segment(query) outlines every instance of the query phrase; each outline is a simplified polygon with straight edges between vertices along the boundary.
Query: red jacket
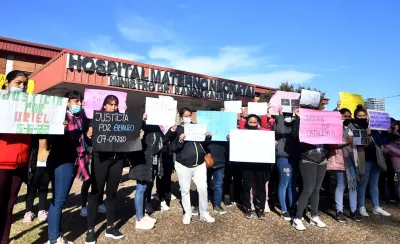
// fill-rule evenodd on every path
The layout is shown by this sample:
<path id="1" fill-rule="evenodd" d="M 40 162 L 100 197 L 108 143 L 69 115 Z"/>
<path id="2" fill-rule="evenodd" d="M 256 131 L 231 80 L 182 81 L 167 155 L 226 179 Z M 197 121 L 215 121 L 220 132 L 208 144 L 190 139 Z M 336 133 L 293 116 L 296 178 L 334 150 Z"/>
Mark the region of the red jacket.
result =
<path id="1" fill-rule="evenodd" d="M 269 119 L 267 123 L 267 117 L 268 116 L 264 115 L 262 116 L 261 117 L 261 124 L 259 130 L 261 130 L 272 131 L 275 120 L 272 118 Z M 239 129 L 245 129 L 246 119 L 242 118 L 239 121 Z"/>
<path id="2" fill-rule="evenodd" d="M 11 134 L 0 134 L 0 169 L 6 169 L 10 170 L 18 168 L 27 165 L 29 161 L 31 140 L 31 135 Z"/>

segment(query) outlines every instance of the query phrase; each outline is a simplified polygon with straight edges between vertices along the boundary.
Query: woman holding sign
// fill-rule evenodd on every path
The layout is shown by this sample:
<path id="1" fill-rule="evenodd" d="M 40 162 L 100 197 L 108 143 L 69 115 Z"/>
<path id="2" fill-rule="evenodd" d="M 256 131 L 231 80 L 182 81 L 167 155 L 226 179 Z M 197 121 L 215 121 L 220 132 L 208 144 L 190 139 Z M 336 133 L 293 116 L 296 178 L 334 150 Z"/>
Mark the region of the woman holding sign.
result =
<path id="1" fill-rule="evenodd" d="M 116 208 L 116 197 L 125 158 L 125 153 L 121 152 L 107 152 L 95 151 L 93 150 L 93 159 L 91 176 L 92 188 L 88 203 L 88 212 L 87 216 L 88 230 L 85 244 L 96 244 L 96 237 L 94 229 L 95 226 L 96 214 L 98 208 L 100 196 L 103 196 L 104 189 L 107 181 L 106 196 L 106 203 L 107 209 L 106 213 L 107 221 L 107 226 L 105 236 L 112 239 L 121 239 L 125 237 L 119 230 L 114 227 L 115 214 Z M 113 113 L 119 112 L 118 107 L 119 101 L 117 97 L 113 95 L 108 95 L 104 100 L 101 111 Z M 90 139 L 94 136 L 92 125 L 93 125 L 93 119 L 86 136 Z"/>
<path id="2" fill-rule="evenodd" d="M 190 224 L 192 216 L 192 211 L 190 197 L 190 189 L 191 179 L 195 182 L 199 196 L 199 201 L 200 219 L 205 222 L 212 223 L 216 220 L 210 216 L 208 209 L 207 176 L 207 170 L 204 158 L 206 153 L 201 143 L 193 141 L 185 141 L 184 127 L 192 123 L 192 112 L 189 108 L 185 107 L 178 112 L 183 121 L 182 125 L 178 125 L 176 129 L 176 135 L 170 144 L 171 149 L 176 155 L 175 169 L 178 177 L 182 198 L 182 203 L 185 213 L 183 219 L 183 224 Z M 207 136 L 210 136 L 209 132 Z"/>
<path id="3" fill-rule="evenodd" d="M 31 141 L 31 135 L 11 134 L 0 134 L 0 146 L 1 150 L 0 157 L 0 233 L 1 243 L 9 243 L 9 237 L 12 221 L 12 213 L 14 205 L 17 199 L 18 193 L 27 173 L 25 167 L 28 163 L 29 159 L 29 153 Z M 25 92 L 27 87 L 28 78 L 26 74 L 21 71 L 15 70 L 8 73 L 6 77 L 6 82 L 2 88 L 12 92 Z"/>

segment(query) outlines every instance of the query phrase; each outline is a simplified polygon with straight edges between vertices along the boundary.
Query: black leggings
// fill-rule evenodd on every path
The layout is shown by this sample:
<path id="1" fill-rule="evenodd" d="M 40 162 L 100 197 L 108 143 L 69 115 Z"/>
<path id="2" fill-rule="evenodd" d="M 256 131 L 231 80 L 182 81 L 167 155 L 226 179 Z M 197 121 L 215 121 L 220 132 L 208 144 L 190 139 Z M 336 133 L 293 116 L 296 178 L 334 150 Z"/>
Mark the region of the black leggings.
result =
<path id="1" fill-rule="evenodd" d="M 303 184 L 303 188 L 300 196 L 298 202 L 297 209 L 296 218 L 300 219 L 303 217 L 304 211 L 308 203 L 309 199 L 311 204 L 311 217 L 318 217 L 318 211 L 320 191 L 321 186 L 323 182 L 327 167 L 327 164 L 320 165 L 312 163 L 308 163 L 300 162 L 299 165 L 300 172 L 302 179 Z"/>
<path id="2" fill-rule="evenodd" d="M 82 208 L 87 206 L 88 196 L 88 192 L 91 185 L 91 180 L 87 180 L 82 183 L 81 192 L 81 206 Z M 99 194 L 98 204 L 100 205 L 103 204 L 103 195 L 101 195 Z"/>
<path id="3" fill-rule="evenodd" d="M 266 190 L 265 186 L 267 181 L 267 170 L 264 165 L 261 164 L 245 163 L 250 165 L 245 165 L 242 172 L 243 176 L 243 201 L 244 205 L 247 210 L 251 210 L 251 199 L 250 195 L 253 181 L 255 179 L 256 184 L 254 204 L 257 211 L 263 212 L 265 208 L 266 196 Z"/>
<path id="4" fill-rule="evenodd" d="M 116 206 L 116 200 L 117 192 L 120 180 L 122 174 L 124 159 L 106 159 L 100 160 L 99 155 L 94 155 L 94 161 L 92 165 L 91 179 L 92 187 L 91 193 L 89 198 L 88 207 L 88 213 L 87 217 L 88 227 L 89 230 L 93 230 L 95 226 L 96 215 L 99 202 L 99 197 L 104 195 L 104 188 L 107 182 L 106 194 L 106 198 L 107 212 L 106 210 L 107 226 L 109 227 L 113 226 L 115 218 Z"/>
<path id="5" fill-rule="evenodd" d="M 163 152 L 162 155 L 162 159 L 163 175 L 161 178 L 157 177 L 156 182 L 157 193 L 160 199 L 160 201 L 170 201 L 171 199 L 171 177 L 174 166 L 173 160 L 173 156 L 168 154 L 170 153 L 168 152 Z"/>
<path id="6" fill-rule="evenodd" d="M 45 167 L 37 167 L 35 171 L 34 177 L 32 180 L 31 184 L 28 184 L 28 188 L 26 202 L 26 211 L 29 212 L 33 210 L 33 205 L 36 194 L 39 190 L 39 211 L 48 209 L 47 208 L 46 204 L 47 200 L 48 188 L 50 180 L 50 176 L 48 172 Z"/>
<path id="7" fill-rule="evenodd" d="M 236 163 L 232 162 L 227 164 L 226 163 L 224 175 L 223 189 L 223 193 L 225 197 L 229 197 L 233 201 L 237 203 L 242 203 L 241 196 L 243 190 L 242 187 L 242 172 L 239 163 Z M 233 180 L 233 197 L 231 194 L 231 184 Z"/>

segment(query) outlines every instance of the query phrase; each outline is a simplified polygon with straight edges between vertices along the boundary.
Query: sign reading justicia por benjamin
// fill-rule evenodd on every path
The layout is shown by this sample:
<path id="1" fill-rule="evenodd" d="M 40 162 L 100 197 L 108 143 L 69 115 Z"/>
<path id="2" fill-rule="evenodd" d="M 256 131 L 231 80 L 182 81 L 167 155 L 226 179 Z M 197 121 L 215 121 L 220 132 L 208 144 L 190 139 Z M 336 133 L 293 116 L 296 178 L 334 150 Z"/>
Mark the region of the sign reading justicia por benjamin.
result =
<path id="1" fill-rule="evenodd" d="M 163 71 L 131 64 L 107 60 L 81 56 L 82 55 L 67 54 L 67 68 L 71 69 L 82 70 L 89 73 L 95 73 L 108 76 L 108 85 L 118 87 L 143 90 L 153 92 L 153 91 L 172 94 L 220 100 L 236 100 L 236 96 L 249 97 L 255 97 L 254 87 L 238 84 L 227 81 L 210 79 L 182 74 L 177 72 Z M 150 69 L 146 73 L 145 69 Z"/>

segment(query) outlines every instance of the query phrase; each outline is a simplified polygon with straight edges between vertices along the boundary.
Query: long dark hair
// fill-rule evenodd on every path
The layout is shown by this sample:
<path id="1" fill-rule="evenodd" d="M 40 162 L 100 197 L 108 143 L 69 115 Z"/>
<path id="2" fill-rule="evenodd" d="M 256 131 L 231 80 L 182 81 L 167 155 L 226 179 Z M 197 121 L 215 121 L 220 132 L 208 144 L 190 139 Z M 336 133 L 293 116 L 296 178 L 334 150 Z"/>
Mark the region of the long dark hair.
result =
<path id="1" fill-rule="evenodd" d="M 350 115 L 351 117 L 352 114 L 350 110 L 346 108 L 343 108 L 339 110 L 340 114 L 342 115 L 346 113 L 347 111 Z"/>
<path id="2" fill-rule="evenodd" d="M 192 110 L 188 107 L 183 107 L 179 110 L 179 114 L 181 118 L 183 117 L 184 113 L 188 111 L 189 112 L 192 114 Z"/>
<path id="3" fill-rule="evenodd" d="M 28 77 L 26 73 L 22 71 L 18 70 L 14 70 L 10 72 L 6 75 L 6 82 L 3 84 L 2 89 L 5 89 L 6 85 L 7 82 L 8 84 L 9 83 L 13 80 L 20 76 L 22 76 L 26 78 L 28 81 Z"/>
<path id="4" fill-rule="evenodd" d="M 357 115 L 361 112 L 367 113 L 367 112 L 361 104 L 357 105 L 357 106 L 354 112 L 354 117 L 356 118 Z"/>
<path id="5" fill-rule="evenodd" d="M 251 114 L 247 116 L 246 121 L 245 128 L 247 129 L 249 125 L 248 126 L 248 121 L 252 118 L 256 118 L 259 126 L 261 124 L 261 120 L 260 117 L 254 114 Z"/>
<path id="6" fill-rule="evenodd" d="M 111 101 L 115 101 L 116 105 L 119 106 L 119 100 L 117 96 L 113 95 L 107 95 L 104 100 L 101 110 L 101 111 L 105 111 L 104 105 L 105 107 L 108 103 L 109 105 Z M 118 112 L 119 112 L 119 108 L 115 111 Z"/>

